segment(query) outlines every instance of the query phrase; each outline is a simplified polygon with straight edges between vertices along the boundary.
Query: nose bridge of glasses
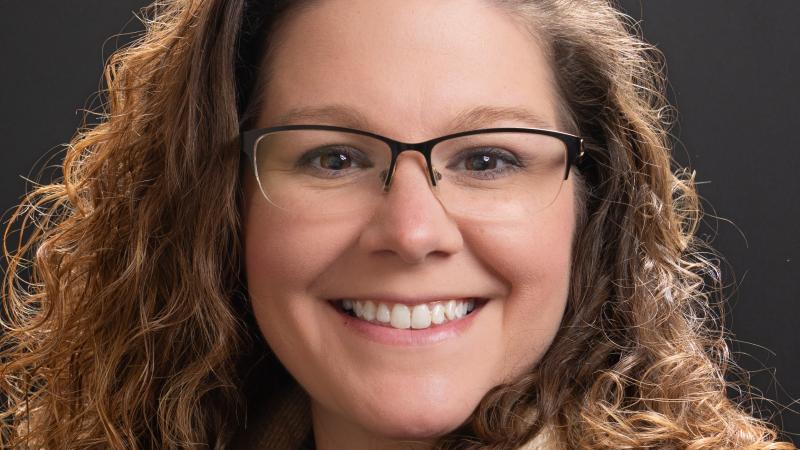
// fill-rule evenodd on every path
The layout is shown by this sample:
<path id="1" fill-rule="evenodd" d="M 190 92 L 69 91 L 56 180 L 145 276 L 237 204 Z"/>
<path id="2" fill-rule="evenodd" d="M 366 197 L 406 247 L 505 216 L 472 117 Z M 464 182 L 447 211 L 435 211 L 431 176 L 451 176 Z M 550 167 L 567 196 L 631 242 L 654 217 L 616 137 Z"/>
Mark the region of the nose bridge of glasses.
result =
<path id="1" fill-rule="evenodd" d="M 437 175 L 430 165 L 429 157 L 430 153 L 430 143 L 426 142 L 418 143 L 406 143 L 398 142 L 396 145 L 396 155 L 385 180 L 384 189 L 388 193 L 402 158 L 411 161 L 405 164 L 409 164 L 413 165 L 413 160 L 417 160 L 417 166 L 422 169 L 422 173 L 432 187 L 436 185 Z"/>
<path id="2" fill-rule="evenodd" d="M 389 178 L 391 185 L 384 189 L 385 196 L 384 201 L 387 206 L 397 214 L 404 214 L 409 213 L 413 216 L 420 218 L 423 210 L 433 214 L 435 210 L 448 211 L 445 205 L 431 182 L 426 158 L 422 152 L 412 151 L 404 151 L 397 154 L 397 159 L 392 171 L 394 175 Z"/>

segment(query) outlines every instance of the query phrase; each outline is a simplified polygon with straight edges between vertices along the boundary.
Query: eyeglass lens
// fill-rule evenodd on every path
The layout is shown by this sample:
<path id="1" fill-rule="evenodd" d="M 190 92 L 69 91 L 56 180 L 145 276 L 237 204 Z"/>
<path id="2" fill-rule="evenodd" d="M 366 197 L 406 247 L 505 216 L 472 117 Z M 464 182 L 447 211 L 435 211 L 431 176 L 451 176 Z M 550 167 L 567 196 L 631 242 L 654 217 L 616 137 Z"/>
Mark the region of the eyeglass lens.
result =
<path id="1" fill-rule="evenodd" d="M 542 210 L 553 203 L 562 187 L 567 156 L 566 145 L 558 138 L 542 134 L 519 132 L 498 132 L 463 136 L 439 142 L 432 150 L 431 161 L 434 171 L 441 175 L 431 190 L 449 213 L 464 216 L 508 220 L 525 218 Z M 384 200 L 383 184 L 392 158 L 391 148 L 386 142 L 368 136 L 340 131 L 303 129 L 278 131 L 265 134 L 257 140 L 254 155 L 256 174 L 262 193 L 276 207 L 298 214 L 316 216 L 331 216 L 355 213 L 374 208 Z"/>

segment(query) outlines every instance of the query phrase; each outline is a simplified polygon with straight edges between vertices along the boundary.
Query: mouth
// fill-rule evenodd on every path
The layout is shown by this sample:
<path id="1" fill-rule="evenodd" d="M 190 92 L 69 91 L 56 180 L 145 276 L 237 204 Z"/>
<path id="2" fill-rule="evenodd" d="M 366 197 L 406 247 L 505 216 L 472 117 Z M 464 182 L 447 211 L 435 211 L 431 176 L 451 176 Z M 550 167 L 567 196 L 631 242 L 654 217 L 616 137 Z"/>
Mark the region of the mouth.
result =
<path id="1" fill-rule="evenodd" d="M 432 328 L 436 328 L 460 321 L 466 317 L 474 314 L 489 301 L 484 298 L 462 298 L 414 304 L 394 303 L 371 300 L 339 299 L 330 301 L 331 305 L 342 314 L 373 325 L 402 330 L 408 329 L 421 330 Z"/>

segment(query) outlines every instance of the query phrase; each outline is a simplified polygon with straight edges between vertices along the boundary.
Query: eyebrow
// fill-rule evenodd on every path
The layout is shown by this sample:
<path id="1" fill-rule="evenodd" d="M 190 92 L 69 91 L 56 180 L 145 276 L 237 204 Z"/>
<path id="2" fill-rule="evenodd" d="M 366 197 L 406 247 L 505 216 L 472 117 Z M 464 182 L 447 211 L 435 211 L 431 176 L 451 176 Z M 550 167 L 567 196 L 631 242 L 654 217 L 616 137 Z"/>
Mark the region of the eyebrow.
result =
<path id="1" fill-rule="evenodd" d="M 451 121 L 445 131 L 452 132 L 463 131 L 485 127 L 501 121 L 512 121 L 521 122 L 530 127 L 549 129 L 554 129 L 555 125 L 538 113 L 525 108 L 519 107 L 479 106 L 465 109 L 458 113 Z M 340 126 L 364 130 L 372 129 L 370 122 L 364 115 L 357 110 L 347 105 L 334 104 L 330 105 L 294 108 L 279 116 L 276 121 L 277 125 L 308 122 L 326 122 Z"/>

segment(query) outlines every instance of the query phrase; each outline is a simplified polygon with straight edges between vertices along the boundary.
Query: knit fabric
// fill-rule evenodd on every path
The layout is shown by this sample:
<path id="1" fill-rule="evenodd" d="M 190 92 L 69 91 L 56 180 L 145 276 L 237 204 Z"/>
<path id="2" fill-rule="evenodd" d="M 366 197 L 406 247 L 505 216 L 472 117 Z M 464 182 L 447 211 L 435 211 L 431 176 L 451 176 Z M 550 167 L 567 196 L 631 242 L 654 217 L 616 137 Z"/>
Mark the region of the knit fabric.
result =
<path id="1" fill-rule="evenodd" d="M 315 450 L 311 419 L 310 402 L 307 394 L 275 358 L 270 355 L 259 362 L 245 381 L 245 396 L 247 415 L 229 447 L 233 450 Z"/>
<path id="2" fill-rule="evenodd" d="M 231 449 L 256 450 L 315 450 L 308 397 L 296 384 L 289 386 L 281 392 L 277 392 L 270 403 L 249 411 L 246 423 L 231 446 Z"/>

